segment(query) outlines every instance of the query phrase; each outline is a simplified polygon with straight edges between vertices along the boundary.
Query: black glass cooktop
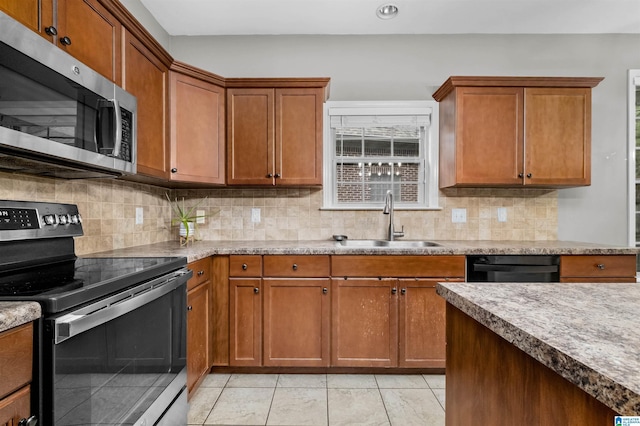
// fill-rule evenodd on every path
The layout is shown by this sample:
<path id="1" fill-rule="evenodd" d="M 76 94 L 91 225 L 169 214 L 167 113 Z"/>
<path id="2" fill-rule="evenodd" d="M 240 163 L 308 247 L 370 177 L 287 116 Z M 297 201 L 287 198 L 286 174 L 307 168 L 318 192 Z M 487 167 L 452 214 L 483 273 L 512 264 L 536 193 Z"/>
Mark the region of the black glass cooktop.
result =
<path id="1" fill-rule="evenodd" d="M 126 288 L 163 275 L 186 266 L 186 259 L 177 257 L 159 257 L 155 258 L 80 258 L 0 273 L 0 300 L 39 301 L 46 313 L 54 313 L 75 307 Z"/>

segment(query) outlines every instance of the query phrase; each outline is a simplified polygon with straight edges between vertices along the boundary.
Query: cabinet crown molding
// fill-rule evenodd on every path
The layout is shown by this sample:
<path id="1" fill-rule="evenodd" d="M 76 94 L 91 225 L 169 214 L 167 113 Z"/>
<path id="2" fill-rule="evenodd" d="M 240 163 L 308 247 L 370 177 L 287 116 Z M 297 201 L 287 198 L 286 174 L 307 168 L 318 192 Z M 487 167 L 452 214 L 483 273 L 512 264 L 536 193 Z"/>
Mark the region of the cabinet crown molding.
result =
<path id="1" fill-rule="evenodd" d="M 504 76 L 450 76 L 432 95 L 436 101 L 440 102 L 457 87 L 543 87 L 566 88 L 592 88 L 597 86 L 605 77 L 526 77 Z"/>

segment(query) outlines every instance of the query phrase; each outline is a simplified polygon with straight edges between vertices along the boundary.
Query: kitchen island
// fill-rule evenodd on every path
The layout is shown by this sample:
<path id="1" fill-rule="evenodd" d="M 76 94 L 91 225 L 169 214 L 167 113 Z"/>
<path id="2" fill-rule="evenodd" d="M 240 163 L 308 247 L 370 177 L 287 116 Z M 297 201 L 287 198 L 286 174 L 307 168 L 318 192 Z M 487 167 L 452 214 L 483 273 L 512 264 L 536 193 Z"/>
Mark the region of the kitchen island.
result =
<path id="1" fill-rule="evenodd" d="M 637 284 L 565 283 L 439 283 L 436 292 L 447 300 L 446 425 L 476 424 L 507 425 L 517 424 L 536 425 L 561 424 L 600 425 L 612 424 L 615 414 L 634 416 L 640 415 L 640 320 L 637 310 L 640 305 L 640 288 Z"/>

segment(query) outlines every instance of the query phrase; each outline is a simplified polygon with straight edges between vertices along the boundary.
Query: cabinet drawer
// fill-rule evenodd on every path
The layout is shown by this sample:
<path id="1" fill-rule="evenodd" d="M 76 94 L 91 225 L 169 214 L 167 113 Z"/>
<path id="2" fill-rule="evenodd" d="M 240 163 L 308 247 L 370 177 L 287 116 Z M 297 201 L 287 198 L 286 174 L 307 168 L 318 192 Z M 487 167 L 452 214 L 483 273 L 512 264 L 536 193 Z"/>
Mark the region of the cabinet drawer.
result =
<path id="1" fill-rule="evenodd" d="M 268 255 L 264 257 L 264 276 L 273 277 L 328 277 L 330 272 L 330 265 L 329 256 L 321 255 L 304 255 L 300 256 L 288 255 Z"/>
<path id="2" fill-rule="evenodd" d="M 0 334 L 0 378 L 0 398 L 1 398 L 31 382 L 32 378 L 33 336 L 33 327 L 32 322 L 24 325 L 10 329 Z"/>
<path id="3" fill-rule="evenodd" d="M 465 256 L 387 256 L 383 255 L 371 256 L 348 255 L 346 256 L 332 256 L 331 265 L 331 276 L 340 277 L 457 277 L 464 277 L 465 269 Z"/>
<path id="4" fill-rule="evenodd" d="M 579 256 L 561 256 L 560 265 L 560 277 L 583 277 L 587 278 L 610 277 L 620 277 L 635 278 L 636 272 L 636 255 L 581 255 Z"/>
<path id="5" fill-rule="evenodd" d="M 229 277 L 260 277 L 262 274 L 262 257 L 259 255 L 232 255 L 229 259 Z"/>
<path id="6" fill-rule="evenodd" d="M 190 290 L 205 282 L 210 279 L 211 275 L 211 259 L 212 258 L 208 257 L 194 262 L 189 263 L 188 266 L 193 272 L 192 278 L 188 281 L 187 285 L 187 289 Z"/>

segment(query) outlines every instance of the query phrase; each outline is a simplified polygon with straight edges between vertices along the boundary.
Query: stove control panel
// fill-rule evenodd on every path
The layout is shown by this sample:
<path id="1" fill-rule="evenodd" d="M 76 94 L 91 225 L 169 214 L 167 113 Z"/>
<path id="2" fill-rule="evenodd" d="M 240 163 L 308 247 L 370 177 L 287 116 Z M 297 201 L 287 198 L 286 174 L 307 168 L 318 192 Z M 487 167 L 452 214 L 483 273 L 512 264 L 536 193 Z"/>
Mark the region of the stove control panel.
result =
<path id="1" fill-rule="evenodd" d="M 0 200 L 0 241 L 26 239 L 83 236 L 81 216 L 76 205 L 55 203 Z"/>

